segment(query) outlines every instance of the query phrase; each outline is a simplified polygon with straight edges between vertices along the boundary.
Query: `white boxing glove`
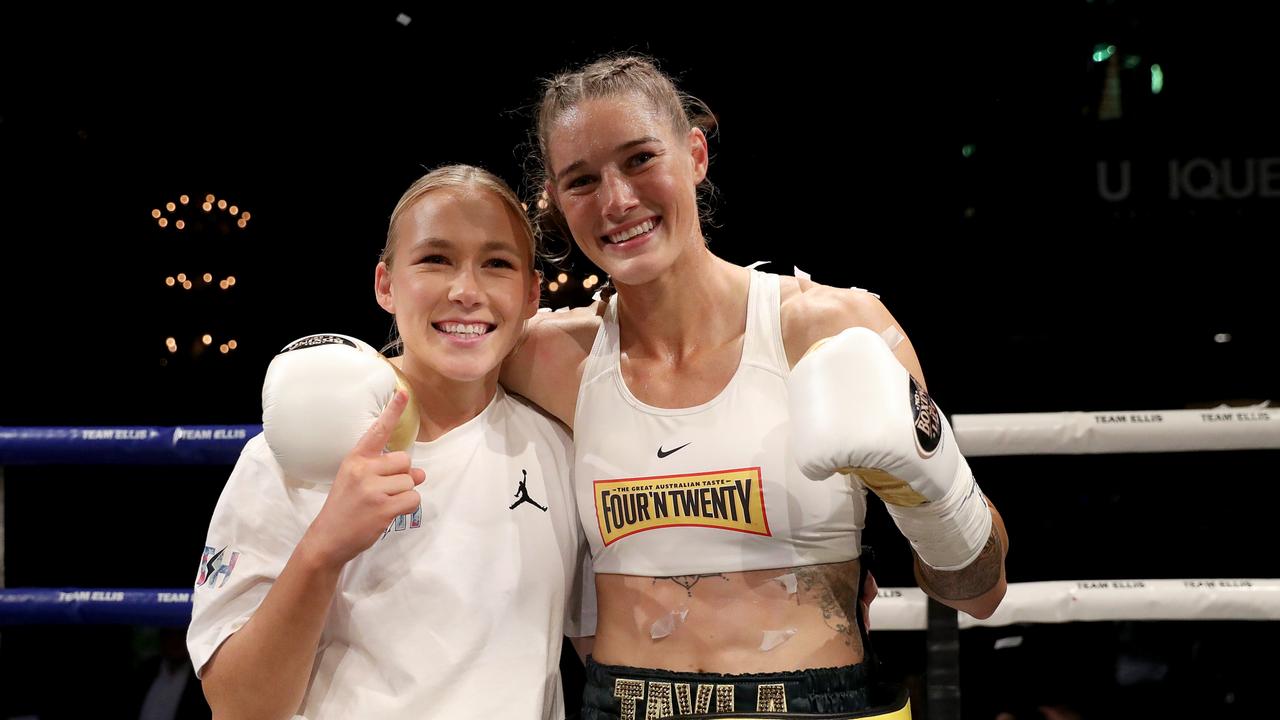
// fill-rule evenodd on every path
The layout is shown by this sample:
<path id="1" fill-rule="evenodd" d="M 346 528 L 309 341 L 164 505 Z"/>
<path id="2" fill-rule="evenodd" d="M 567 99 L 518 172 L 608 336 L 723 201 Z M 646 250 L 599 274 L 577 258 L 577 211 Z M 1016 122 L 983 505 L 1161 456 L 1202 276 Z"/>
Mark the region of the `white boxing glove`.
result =
<path id="1" fill-rule="evenodd" d="M 291 481 L 305 486 L 331 485 L 345 456 L 354 448 L 400 387 L 409 392 L 409 401 L 387 446 L 388 451 L 409 450 L 418 435 L 420 413 L 404 375 L 374 348 L 357 339 L 335 333 L 306 336 L 287 345 L 269 364 L 262 391 L 263 431 L 267 444 Z"/>
<path id="2" fill-rule="evenodd" d="M 991 531 L 992 515 L 964 457 L 960 454 L 951 427 L 942 412 L 897 359 L 882 337 L 868 328 L 851 328 L 816 343 L 794 367 L 788 379 L 791 450 L 803 473 L 812 480 L 823 480 L 838 472 L 856 474 L 882 501 L 923 562 L 937 570 L 960 570 L 972 562 L 983 549 Z"/>

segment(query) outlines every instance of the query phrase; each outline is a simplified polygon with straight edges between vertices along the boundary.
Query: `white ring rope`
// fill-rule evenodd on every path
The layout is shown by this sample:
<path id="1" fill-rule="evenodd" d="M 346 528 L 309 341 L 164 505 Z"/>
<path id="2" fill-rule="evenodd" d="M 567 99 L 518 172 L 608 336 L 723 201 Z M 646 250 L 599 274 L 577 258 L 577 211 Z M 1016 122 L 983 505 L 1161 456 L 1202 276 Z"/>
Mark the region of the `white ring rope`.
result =
<path id="1" fill-rule="evenodd" d="M 996 627 L 1022 623 L 1061 623 L 1082 621 L 1159 620 L 1186 620 L 1199 621 L 1242 620 L 1257 621 L 1280 620 L 1280 579 L 1173 579 L 1169 580 L 1118 580 L 1030 582 L 1009 584 L 1005 599 L 991 618 L 978 620 L 963 613 L 959 614 L 959 628 Z M 913 587 L 881 588 L 871 610 L 872 630 L 922 630 L 926 628 L 927 598 L 920 589 Z"/>
<path id="2" fill-rule="evenodd" d="M 1195 410 L 956 415 L 951 418 L 959 446 L 966 454 L 975 456 L 1206 451 L 1280 448 L 1280 408 L 1256 407 Z M 1059 623 L 1079 621 L 1146 620 L 1280 620 L 1280 579 L 1216 579 L 1190 580 L 1066 581 L 1011 583 L 1003 603 L 991 618 L 979 621 L 961 613 L 958 627 L 1003 626 L 1020 623 Z M 882 588 L 872 611 L 873 628 L 889 630 L 921 630 L 926 628 L 927 598 L 918 588 Z M 30 440 L 31 452 L 42 452 L 42 445 L 18 432 L 21 428 L 2 428 L 10 461 L 21 461 Z M 95 436 L 92 451 L 97 452 L 117 441 L 115 436 L 102 440 Z M 3 568 L 4 537 L 0 533 L 0 574 Z M 240 444 L 253 433 L 242 432 L 231 441 Z M 3 508 L 3 477 L 0 473 L 0 504 Z M 58 456 L 81 457 L 63 451 Z"/>
<path id="3" fill-rule="evenodd" d="M 960 450 L 968 456 L 997 456 L 1043 454 L 1088 454 L 1240 450 L 1280 448 L 1280 408 L 1255 407 L 1223 407 L 1199 410 L 1180 410 L 953 415 L 951 420 Z"/>

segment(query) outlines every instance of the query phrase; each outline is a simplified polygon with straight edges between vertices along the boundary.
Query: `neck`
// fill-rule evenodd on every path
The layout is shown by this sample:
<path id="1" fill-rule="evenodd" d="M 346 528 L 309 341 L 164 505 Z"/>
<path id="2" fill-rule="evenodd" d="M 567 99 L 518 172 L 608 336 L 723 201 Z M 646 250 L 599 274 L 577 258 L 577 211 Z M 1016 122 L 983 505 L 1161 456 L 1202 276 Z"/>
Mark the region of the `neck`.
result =
<path id="1" fill-rule="evenodd" d="M 404 372 L 413 390 L 420 414 L 420 427 L 418 441 L 432 441 L 474 418 L 488 406 L 496 392 L 498 381 L 498 372 L 496 368 L 484 377 L 473 381 L 458 381 L 429 370 L 414 362 L 412 358 L 401 356 L 392 360 Z"/>
<path id="2" fill-rule="evenodd" d="M 618 285 L 619 325 L 629 354 L 678 359 L 686 357 L 708 347 L 716 347 L 738 336 L 742 330 L 749 276 L 746 270 L 717 257 L 701 245 L 660 276 L 642 285 Z"/>

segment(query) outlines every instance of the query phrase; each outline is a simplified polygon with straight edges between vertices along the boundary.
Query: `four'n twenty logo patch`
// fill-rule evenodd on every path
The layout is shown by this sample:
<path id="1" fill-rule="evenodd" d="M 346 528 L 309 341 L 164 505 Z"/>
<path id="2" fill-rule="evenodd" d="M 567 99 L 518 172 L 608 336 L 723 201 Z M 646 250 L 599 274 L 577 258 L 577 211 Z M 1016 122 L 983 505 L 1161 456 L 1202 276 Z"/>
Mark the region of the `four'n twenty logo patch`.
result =
<path id="1" fill-rule="evenodd" d="M 622 479 L 598 480 L 594 482 L 595 511 L 604 545 L 631 534 L 663 527 L 691 526 L 715 528 L 767 536 L 771 535 L 766 515 L 759 467 L 701 473 Z"/>

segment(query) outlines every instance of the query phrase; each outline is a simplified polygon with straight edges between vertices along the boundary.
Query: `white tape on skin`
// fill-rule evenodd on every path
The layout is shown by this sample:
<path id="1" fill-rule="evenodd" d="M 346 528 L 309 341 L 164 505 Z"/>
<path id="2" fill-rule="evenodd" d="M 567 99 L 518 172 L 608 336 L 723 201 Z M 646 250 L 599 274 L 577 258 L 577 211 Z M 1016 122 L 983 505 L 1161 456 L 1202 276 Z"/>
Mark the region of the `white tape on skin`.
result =
<path id="1" fill-rule="evenodd" d="M 678 622 L 682 623 L 687 619 L 688 609 L 684 608 L 679 611 L 672 611 L 661 617 L 651 625 L 651 639 L 656 640 L 669 636 L 673 632 Z"/>
<path id="2" fill-rule="evenodd" d="M 763 632 L 762 642 L 759 649 L 765 653 L 781 645 L 797 634 L 798 630 L 794 628 L 788 628 L 783 630 L 767 630 Z"/>
<path id="3" fill-rule="evenodd" d="M 885 341 L 891 350 L 895 350 L 906 339 L 896 325 L 891 325 L 879 334 Z"/>
<path id="4" fill-rule="evenodd" d="M 797 576 L 793 573 L 789 573 L 773 578 L 773 580 L 782 584 L 788 594 L 795 594 L 797 591 Z"/>

